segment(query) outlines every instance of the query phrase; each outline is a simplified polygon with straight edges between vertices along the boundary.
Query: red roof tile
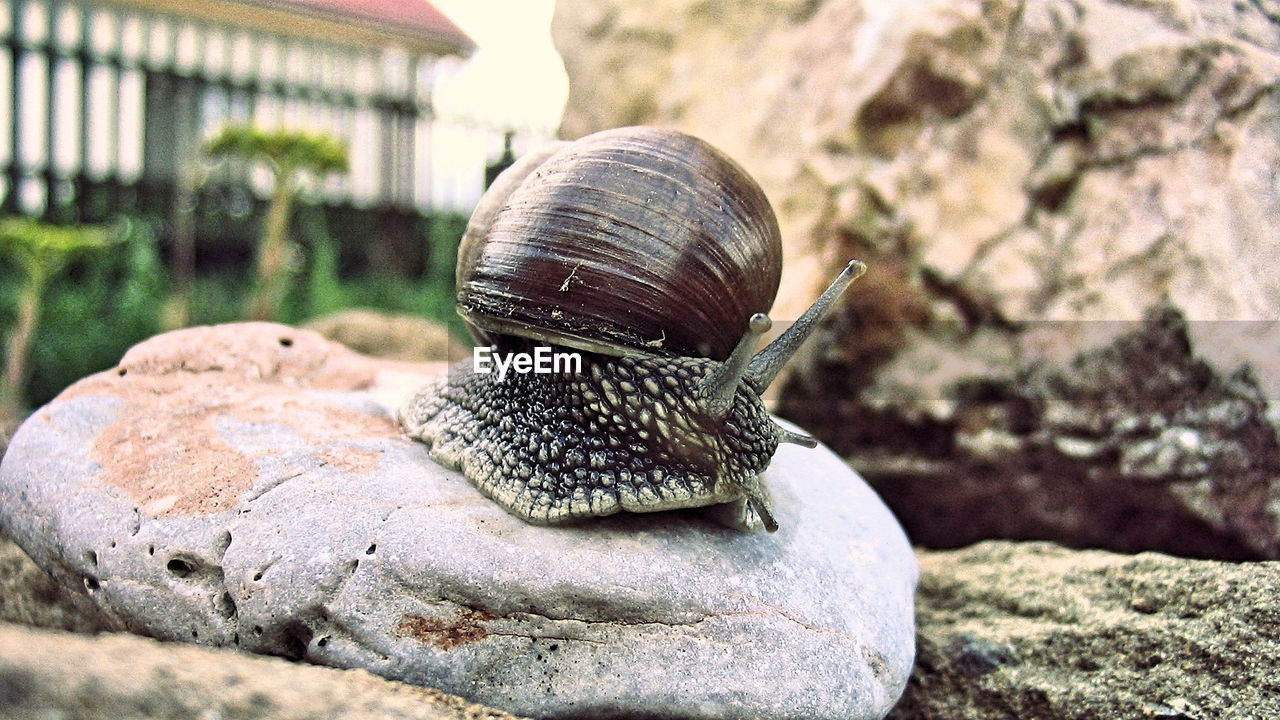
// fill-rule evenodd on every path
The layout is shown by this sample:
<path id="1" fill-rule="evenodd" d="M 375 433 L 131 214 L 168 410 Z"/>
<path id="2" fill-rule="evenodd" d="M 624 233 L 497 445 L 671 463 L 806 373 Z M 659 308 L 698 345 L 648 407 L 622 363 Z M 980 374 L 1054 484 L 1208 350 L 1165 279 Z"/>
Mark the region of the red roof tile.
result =
<path id="1" fill-rule="evenodd" d="M 396 33 L 427 36 L 446 45 L 452 45 L 460 52 L 468 52 L 474 48 L 474 42 L 457 26 L 426 0 L 285 0 L 285 2 L 267 2 L 262 4 L 292 7 L 305 13 L 321 15 L 333 19 L 346 19 L 363 24 L 371 24 Z"/>
<path id="2" fill-rule="evenodd" d="M 475 43 L 457 26 L 426 0 L 95 0 L 102 3 L 219 22 L 226 22 L 270 33 L 327 39 L 336 42 L 361 45 L 395 43 L 414 51 L 439 55 L 448 54 L 469 55 L 475 48 Z"/>

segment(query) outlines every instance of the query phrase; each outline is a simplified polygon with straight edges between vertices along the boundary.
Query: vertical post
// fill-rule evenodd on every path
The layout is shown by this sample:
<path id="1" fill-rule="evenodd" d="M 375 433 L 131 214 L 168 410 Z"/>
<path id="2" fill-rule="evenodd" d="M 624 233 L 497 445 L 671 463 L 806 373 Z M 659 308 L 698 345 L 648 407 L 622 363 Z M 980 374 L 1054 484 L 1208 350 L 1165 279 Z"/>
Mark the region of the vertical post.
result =
<path id="1" fill-rule="evenodd" d="M 169 319 L 174 328 L 188 325 L 195 275 L 195 241 L 198 200 L 202 182 L 200 164 L 197 147 L 200 141 L 200 99 L 206 88 L 199 72 L 204 61 L 204 45 L 200 44 L 193 67 L 182 67 L 179 63 L 179 43 L 182 33 L 180 29 L 172 35 L 171 56 L 174 60 L 174 77 L 176 84 L 175 106 L 178 119 L 176 137 L 176 170 L 172 191 L 172 202 L 169 209 L 172 225 L 172 251 L 171 268 L 175 281 L 176 289 Z M 197 31 L 196 38 L 204 37 Z"/>
<path id="2" fill-rule="evenodd" d="M 90 100 L 90 48 L 92 28 L 91 21 L 92 15 L 86 6 L 80 6 L 80 23 L 81 31 L 74 54 L 78 63 L 80 79 L 80 93 L 79 116 L 77 126 L 80 138 L 78 167 L 74 175 L 73 185 L 76 198 L 78 222 L 89 222 L 93 219 L 88 176 L 90 132 L 89 114 Z"/>
<path id="3" fill-rule="evenodd" d="M 421 135 L 415 138 L 415 142 L 422 142 L 416 153 L 417 161 L 420 165 L 419 176 L 423 185 L 421 195 L 425 199 L 424 204 L 429 211 L 435 210 L 435 107 L 431 102 L 431 94 L 435 89 L 431 83 L 431 65 L 435 64 L 435 60 L 424 60 L 419 56 L 413 76 L 413 89 L 417 106 L 417 122 L 421 123 L 422 131 Z"/>
<path id="4" fill-rule="evenodd" d="M 45 198 L 43 216 L 48 221 L 56 223 L 59 219 L 58 195 L 59 181 L 54 164 L 55 141 L 55 130 L 58 124 L 56 116 L 58 99 L 55 94 L 55 75 L 56 65 L 55 58 L 58 53 L 56 40 L 54 36 L 55 18 L 61 7 L 60 3 L 50 2 L 46 12 L 44 34 L 43 60 L 45 67 L 45 94 L 47 111 L 45 120 L 44 137 L 45 153 L 42 177 Z"/>
<path id="5" fill-rule="evenodd" d="M 118 32 L 111 66 L 112 74 L 109 84 L 109 108 L 107 112 L 110 125 L 108 138 L 107 165 L 104 181 L 104 198 L 109 208 L 118 208 L 124 195 L 119 147 L 120 142 L 123 88 L 122 87 L 126 69 L 126 59 L 124 55 L 127 25 L 127 17 L 123 11 L 115 10 L 114 14 Z"/>
<path id="6" fill-rule="evenodd" d="M 6 214 L 19 214 L 21 210 L 19 198 L 23 176 L 22 161 L 20 155 L 22 127 L 22 108 L 21 99 L 24 95 L 21 80 L 21 68 L 25 53 L 22 22 L 26 11 L 26 0 L 11 0 L 10 36 L 9 43 L 12 58 L 11 69 L 11 115 L 12 123 L 10 143 L 11 147 L 11 158 L 7 173 L 8 179 L 8 191 L 4 199 L 3 208 Z"/>
<path id="7" fill-rule="evenodd" d="M 378 205 L 384 207 L 392 205 L 395 191 L 395 118 L 393 106 L 387 97 L 379 90 L 373 99 L 372 106 L 382 126 L 379 171 L 379 185 L 376 196 Z"/>

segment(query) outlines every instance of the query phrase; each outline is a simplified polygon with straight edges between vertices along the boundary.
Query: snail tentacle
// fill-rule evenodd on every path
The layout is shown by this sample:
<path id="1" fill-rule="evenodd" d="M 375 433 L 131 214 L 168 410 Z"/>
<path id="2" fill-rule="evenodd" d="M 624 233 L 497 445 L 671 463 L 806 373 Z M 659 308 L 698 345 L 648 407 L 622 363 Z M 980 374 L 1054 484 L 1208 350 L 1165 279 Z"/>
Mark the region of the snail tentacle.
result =
<path id="1" fill-rule="evenodd" d="M 756 313 L 749 319 L 747 330 L 722 366 L 707 379 L 703 386 L 704 391 L 708 399 L 707 411 L 714 417 L 718 419 L 724 418 L 732 406 L 734 398 L 759 338 L 771 328 L 772 323 L 768 316 L 762 313 Z"/>
<path id="2" fill-rule="evenodd" d="M 779 441 L 787 443 L 796 444 L 809 448 L 813 448 L 817 447 L 817 440 L 813 437 L 806 434 L 794 432 L 781 426 L 777 426 Z"/>
<path id="3" fill-rule="evenodd" d="M 772 533 L 779 529 L 779 525 L 773 514 L 772 507 L 772 502 L 767 489 L 758 477 L 752 477 L 744 486 L 743 490 L 747 506 L 753 510 L 766 531 Z"/>
<path id="4" fill-rule="evenodd" d="M 801 347 L 811 333 L 833 308 L 836 302 L 849 284 L 866 272 L 866 265 L 859 260 L 851 260 L 831 284 L 809 308 L 777 338 L 752 359 L 747 368 L 745 379 L 757 392 L 763 392 L 772 382 L 792 355 Z"/>

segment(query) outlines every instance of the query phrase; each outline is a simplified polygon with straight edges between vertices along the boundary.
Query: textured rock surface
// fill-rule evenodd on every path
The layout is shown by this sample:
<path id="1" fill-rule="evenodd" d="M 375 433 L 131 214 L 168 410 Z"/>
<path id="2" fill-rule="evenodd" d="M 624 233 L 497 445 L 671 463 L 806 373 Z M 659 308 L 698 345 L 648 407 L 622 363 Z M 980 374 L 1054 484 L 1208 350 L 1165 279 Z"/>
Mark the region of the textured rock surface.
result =
<path id="1" fill-rule="evenodd" d="M 130 350 L 117 369 L 85 379 L 31 417 L 15 436 L 0 468 L 0 503 L 5 531 L 62 584 L 80 589 L 119 627 L 165 639 L 222 645 L 370 671 L 529 715 L 728 717 L 881 717 L 895 701 L 912 663 L 914 559 L 900 528 L 875 495 L 830 452 L 791 447 L 780 451 L 767 475 L 784 529 L 775 535 L 735 533 L 690 513 L 617 517 L 569 528 L 530 527 L 501 511 L 457 475 L 428 462 L 425 448 L 402 437 L 388 412 L 424 378 L 398 366 L 368 360 L 310 333 L 275 325 L 250 324 L 186 330 L 159 337 Z"/>
<path id="2" fill-rule="evenodd" d="M 1274 591 L 1280 580 L 1280 563 L 1233 563 L 1187 560 L 1151 553 L 1125 556 L 1096 551 L 1072 551 L 1044 543 L 987 542 L 959 551 L 919 552 L 922 574 L 919 598 L 919 660 L 903 699 L 890 716 L 895 720 L 1066 720 L 1080 718 L 1139 718 L 1247 720 L 1280 716 L 1280 600 Z"/>
<path id="3" fill-rule="evenodd" d="M 1072 551 L 1042 543 L 989 542 L 960 551 L 917 551 L 922 571 L 918 608 L 920 653 L 904 697 L 889 716 L 894 720 L 1074 719 L 1083 717 L 1210 718 L 1241 720 L 1276 716 L 1279 708 L 1280 604 L 1272 592 L 1280 577 L 1277 563 L 1232 564 L 1178 559 L 1154 554 L 1123 556 L 1093 551 Z M 259 717 L 268 706 L 272 717 L 361 717 L 359 708 L 369 708 L 370 717 L 435 717 L 433 699 L 419 700 L 415 690 L 356 673 L 301 667 L 285 662 L 119 636 L 79 640 L 55 633 L 31 633 L 0 625 L 0 698 L 16 699 L 0 709 L 5 717 L 40 717 L 43 711 L 90 719 L 120 717 L 124 708 L 136 718 L 187 717 L 173 709 L 218 709 L 224 718 Z M 0 597 L 8 608 L 30 586 L 5 582 Z M 0 565 L 0 578 L 12 567 L 13 550 Z M 475 707 L 465 717 L 497 717 Z M 93 695 L 83 692 L 89 681 L 97 684 Z M 48 601 L 30 597 L 25 604 L 42 604 Z M 39 573 L 28 561 L 24 574 Z"/>
<path id="4" fill-rule="evenodd" d="M 1054 538 L 1065 542 L 1210 555 L 1280 557 L 1276 513 L 1264 509 L 1280 495 L 1279 464 L 1264 426 L 1279 389 L 1280 248 L 1273 236 L 1280 219 L 1280 14 L 1264 3 L 1175 0 L 1136 2 L 1106 0 L 714 3 L 561 0 L 554 31 L 572 81 L 566 135 L 635 122 L 669 124 L 704 137 L 740 160 L 760 181 L 781 216 L 787 263 L 775 318 L 793 317 L 844 257 L 861 257 L 871 267 L 823 341 L 811 342 L 777 408 L 850 458 L 902 515 L 915 541 L 952 546 L 991 536 Z M 1114 377 L 1083 374 L 1069 362 L 1081 350 L 1109 346 L 1154 306 L 1174 308 L 1190 321 L 1186 333 L 1203 370 L 1165 389 L 1193 396 L 1183 410 L 1123 407 L 1107 419 L 1075 398 L 1116 399 Z M 1071 386 L 1073 419 L 1018 411 L 1027 375 L 1050 376 L 1049 365 Z M 1244 417 L 1213 417 L 1195 382 L 1222 388 L 1249 386 L 1235 371 L 1247 362 L 1264 406 L 1248 399 Z M 1237 433 L 1255 434 L 1260 452 L 1196 461 L 1195 433 Z M 1193 461 L 1138 482 L 1111 484 L 1146 453 Z M 1184 355 L 1146 359 L 1145 372 L 1163 378 L 1185 370 Z M 1025 451 L 1024 436 L 1066 440 L 1037 458 Z M 1132 507 L 1152 519 L 1172 511 L 1175 522 L 1146 527 L 1124 520 Z M 1165 427 L 1119 428 L 1119 416 L 1127 411 L 1138 421 L 1169 421 Z M 1202 413 L 1202 425 L 1180 426 L 1179 414 Z M 1144 365 L 1130 362 L 1123 372 L 1142 377 Z"/>
<path id="5" fill-rule="evenodd" d="M 818 0 L 707 3 L 695 0 L 559 2 L 553 32 L 573 83 L 562 132 L 570 137 L 625 123 L 669 123 L 707 139 L 741 161 L 760 181 L 778 210 L 791 255 L 834 267 L 853 250 L 909 263 L 894 290 L 914 296 L 933 313 L 967 317 L 975 308 L 1008 319 L 1074 318 L 1133 319 L 1165 295 L 1198 318 L 1272 318 L 1280 301 L 1280 279 L 1235 271 L 1243 258 L 1253 266 L 1275 266 L 1280 257 L 1269 231 L 1280 223 L 1280 197 L 1273 193 L 1280 137 L 1280 21 L 1261 4 L 1182 0 L 1151 2 L 1060 0 L 1030 4 L 1013 0 L 850 3 Z M 806 275 L 810 262 L 801 262 L 795 281 L 819 286 L 827 274 Z M 811 298 L 784 294 L 787 307 L 803 308 Z"/>
<path id="6" fill-rule="evenodd" d="M 863 422 L 843 431 L 836 422 L 824 426 L 839 450 L 854 457 L 854 464 L 869 473 L 916 543 L 955 547 L 991 537 L 1045 539 L 1130 552 L 1153 548 L 1179 555 L 1231 559 L 1280 558 L 1280 440 L 1273 417 L 1276 408 L 1249 372 L 1221 373 L 1201 356 L 1180 314 L 1168 307 L 1155 310 L 1142 324 L 1124 324 L 1125 334 L 1113 335 L 1111 326 L 1093 328 L 1111 338 L 1107 345 L 1085 351 L 1065 363 L 1025 360 L 1011 365 L 1003 378 L 977 375 L 957 378 L 947 398 L 950 409 L 945 417 L 863 414 Z M 847 367 L 838 362 L 816 367 L 813 385 L 794 384 L 785 402 L 795 415 L 818 423 L 822 410 L 813 406 L 835 386 L 845 387 Z M 911 376 L 910 363 L 899 355 L 893 369 L 905 383 Z"/>
<path id="7" fill-rule="evenodd" d="M 383 680 L 365 672 L 305 666 L 274 658 L 254 657 L 226 650 L 162 644 L 149 639 L 125 635 L 105 635 L 94 638 L 0 624 L 0 716 L 11 718 L 75 718 L 79 720 L 173 720 L 177 718 L 239 720 L 268 717 L 277 720 L 504 720 L 514 716 L 470 704 L 431 690 Z"/>

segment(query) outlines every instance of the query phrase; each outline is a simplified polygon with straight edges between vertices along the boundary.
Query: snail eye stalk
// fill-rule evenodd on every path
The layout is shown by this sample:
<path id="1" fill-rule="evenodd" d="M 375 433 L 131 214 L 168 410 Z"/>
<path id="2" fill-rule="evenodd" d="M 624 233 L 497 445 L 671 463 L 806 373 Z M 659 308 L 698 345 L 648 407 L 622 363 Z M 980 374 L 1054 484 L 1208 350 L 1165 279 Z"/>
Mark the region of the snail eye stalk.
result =
<path id="1" fill-rule="evenodd" d="M 792 325 L 751 360 L 747 367 L 745 378 L 757 393 L 761 393 L 770 385 L 787 361 L 803 344 L 813 330 L 831 310 L 847 286 L 866 271 L 866 265 L 859 260 L 852 260 L 815 302 Z"/>
<path id="2" fill-rule="evenodd" d="M 808 448 L 817 448 L 817 440 L 809 435 L 794 432 L 774 423 L 776 430 L 778 434 L 779 442 L 782 442 L 801 445 Z"/>
<path id="3" fill-rule="evenodd" d="M 773 326 L 768 316 L 762 313 L 756 313 L 749 319 L 747 330 L 722 366 L 703 383 L 703 391 L 709 399 L 707 410 L 712 417 L 720 420 L 728 414 L 733 404 L 734 396 L 741 381 L 744 376 L 759 338 Z"/>

